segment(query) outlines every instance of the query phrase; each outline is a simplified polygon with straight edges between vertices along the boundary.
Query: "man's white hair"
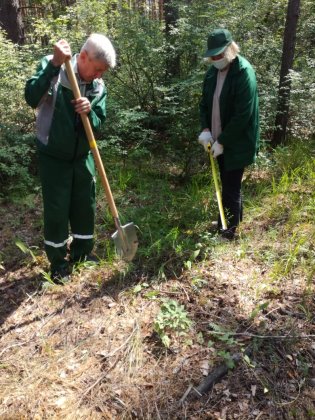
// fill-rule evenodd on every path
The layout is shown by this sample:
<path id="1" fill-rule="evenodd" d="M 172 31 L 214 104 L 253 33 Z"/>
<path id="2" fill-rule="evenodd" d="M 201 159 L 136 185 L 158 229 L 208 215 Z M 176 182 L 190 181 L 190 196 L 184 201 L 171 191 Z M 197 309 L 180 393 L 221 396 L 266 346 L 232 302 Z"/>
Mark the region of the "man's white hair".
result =
<path id="1" fill-rule="evenodd" d="M 113 46 L 110 40 L 106 36 L 101 34 L 94 33 L 89 36 L 84 44 L 81 49 L 81 51 L 85 51 L 90 54 L 90 58 L 96 60 L 101 61 L 108 65 L 110 68 L 114 68 L 116 64 L 116 54 Z"/>

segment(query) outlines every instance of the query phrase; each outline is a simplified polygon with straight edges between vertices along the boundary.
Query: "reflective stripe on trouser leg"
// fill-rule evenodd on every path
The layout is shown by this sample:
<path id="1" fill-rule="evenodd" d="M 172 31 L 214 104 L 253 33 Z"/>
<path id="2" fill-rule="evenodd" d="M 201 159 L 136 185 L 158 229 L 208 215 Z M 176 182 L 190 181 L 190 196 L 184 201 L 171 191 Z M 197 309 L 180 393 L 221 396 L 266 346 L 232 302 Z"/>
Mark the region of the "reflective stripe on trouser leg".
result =
<path id="1" fill-rule="evenodd" d="M 44 244 L 45 242 L 45 251 L 49 260 L 51 264 L 51 271 L 59 270 L 63 268 L 67 267 L 68 263 L 65 259 L 65 258 L 67 254 L 67 245 L 68 237 L 66 240 L 61 243 L 56 243 L 49 241 L 45 239 Z"/>
<path id="2" fill-rule="evenodd" d="M 75 261 L 90 254 L 94 245 L 93 233 L 94 235 L 95 211 L 95 168 L 93 156 L 90 153 L 87 157 L 76 161 L 75 165 L 70 212 L 70 224 L 72 232 L 73 240 L 70 246 L 70 252 L 71 258 Z"/>
<path id="3" fill-rule="evenodd" d="M 68 263 L 65 259 L 67 252 L 68 229 L 69 211 L 73 174 L 72 163 L 60 160 L 41 153 L 39 153 L 39 165 L 44 208 L 44 227 L 45 249 L 46 253 L 51 265 L 51 270 L 54 271 L 66 267 Z"/>

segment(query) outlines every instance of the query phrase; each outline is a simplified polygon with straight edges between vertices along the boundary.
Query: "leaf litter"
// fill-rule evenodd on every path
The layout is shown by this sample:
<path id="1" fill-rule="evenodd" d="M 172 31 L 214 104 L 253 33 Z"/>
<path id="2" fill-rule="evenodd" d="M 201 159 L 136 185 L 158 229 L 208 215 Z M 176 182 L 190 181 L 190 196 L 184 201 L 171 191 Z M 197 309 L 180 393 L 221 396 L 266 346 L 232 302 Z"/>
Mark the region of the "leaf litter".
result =
<path id="1" fill-rule="evenodd" d="M 305 278 L 292 276 L 286 283 L 269 282 L 267 266 L 256 256 L 261 246 L 258 240 L 252 239 L 256 254 L 248 252 L 245 256 L 239 243 L 216 246 L 212 254 L 180 275 L 152 283 L 147 278 L 145 287 L 134 289 L 144 281 L 136 272 L 122 276 L 123 268 L 119 261 L 83 270 L 75 274 L 69 284 L 44 288 L 40 270 L 47 270 L 47 262 L 42 252 L 37 252 L 36 262 L 12 245 L 12 237 L 17 236 L 27 243 L 37 244 L 40 250 L 40 231 L 33 221 L 37 216 L 31 213 L 22 220 L 16 217 L 21 209 L 11 206 L 6 223 L 11 229 L 1 229 L 1 255 L 10 255 L 9 259 L 1 262 L 0 295 L 1 302 L 0 309 L 1 331 L 0 340 L 0 418 L 127 419 L 217 419 L 310 418 L 315 413 L 314 362 L 315 351 L 314 298 L 312 294 L 305 295 Z M 167 349 L 152 328 L 159 310 L 161 297 L 175 299 L 184 307 L 193 323 L 186 335 L 171 334 L 171 344 Z M 252 349 L 250 357 L 245 357 L 203 396 L 193 399 L 194 389 L 217 367 L 229 362 L 234 354 L 242 352 L 250 345 Z M 32 231 L 20 228 L 26 225 L 34 227 Z"/>

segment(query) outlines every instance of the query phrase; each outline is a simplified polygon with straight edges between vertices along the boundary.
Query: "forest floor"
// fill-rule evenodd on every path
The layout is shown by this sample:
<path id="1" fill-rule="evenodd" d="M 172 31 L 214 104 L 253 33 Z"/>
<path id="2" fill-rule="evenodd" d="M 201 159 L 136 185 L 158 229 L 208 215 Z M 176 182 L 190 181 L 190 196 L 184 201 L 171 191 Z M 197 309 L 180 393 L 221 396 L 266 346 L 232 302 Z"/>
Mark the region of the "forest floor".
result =
<path id="1" fill-rule="evenodd" d="M 274 226 L 273 238 L 268 230 L 269 226 L 259 218 L 243 221 L 239 239 L 231 242 L 220 242 L 215 235 L 210 239 L 206 256 L 175 275 L 160 280 L 145 278 L 136 256 L 132 271 L 124 262 L 101 260 L 99 265 L 83 265 L 74 271 L 70 282 L 62 286 L 46 282 L 41 272 L 48 271 L 47 261 L 42 249 L 41 198 L 36 196 L 30 207 L 12 203 L 2 205 L 0 216 L 0 419 L 7 419 L 214 419 L 310 419 L 315 417 L 315 368 L 314 279 L 306 278 L 298 267 L 283 281 L 270 273 L 270 258 L 284 249 L 281 224 Z M 164 299 L 172 299 L 183 305 L 193 325 L 185 334 L 176 334 L 176 328 L 169 331 L 170 345 L 165 347 L 153 326 Z M 15 244 L 16 239 L 39 247 L 32 254 L 24 254 Z M 201 396 L 197 388 L 211 375 L 219 374 L 213 385 Z M 173 319 L 165 312 L 165 332 Z"/>

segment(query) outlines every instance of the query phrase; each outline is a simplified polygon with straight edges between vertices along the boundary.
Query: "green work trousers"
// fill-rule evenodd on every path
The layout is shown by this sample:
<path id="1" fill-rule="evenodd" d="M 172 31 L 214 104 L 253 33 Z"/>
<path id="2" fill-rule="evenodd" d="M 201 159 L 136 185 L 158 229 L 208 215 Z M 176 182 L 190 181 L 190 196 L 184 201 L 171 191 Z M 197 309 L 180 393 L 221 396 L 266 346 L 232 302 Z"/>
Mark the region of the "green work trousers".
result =
<path id="1" fill-rule="evenodd" d="M 95 166 L 93 157 L 90 153 L 86 156 L 72 161 L 61 160 L 39 152 L 39 165 L 44 208 L 44 230 L 45 250 L 51 265 L 52 272 L 68 267 L 68 262 L 66 259 L 68 250 L 67 245 L 69 242 L 69 225 L 71 230 L 71 235 L 73 239 L 70 245 L 70 256 L 73 261 L 77 261 L 91 253 L 94 243 L 95 201 Z"/>

